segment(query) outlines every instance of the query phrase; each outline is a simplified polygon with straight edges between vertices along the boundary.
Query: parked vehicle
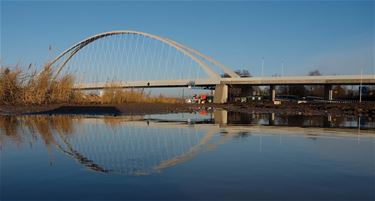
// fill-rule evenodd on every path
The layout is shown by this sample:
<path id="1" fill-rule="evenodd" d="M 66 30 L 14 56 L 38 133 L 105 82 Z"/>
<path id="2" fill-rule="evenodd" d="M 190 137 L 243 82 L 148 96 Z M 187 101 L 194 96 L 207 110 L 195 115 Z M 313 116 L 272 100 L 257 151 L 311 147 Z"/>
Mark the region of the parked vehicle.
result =
<path id="1" fill-rule="evenodd" d="M 193 103 L 197 104 L 212 103 L 214 98 L 213 96 L 204 94 L 196 95 L 196 94 L 191 98 L 189 98 L 185 99 L 185 103 Z"/>

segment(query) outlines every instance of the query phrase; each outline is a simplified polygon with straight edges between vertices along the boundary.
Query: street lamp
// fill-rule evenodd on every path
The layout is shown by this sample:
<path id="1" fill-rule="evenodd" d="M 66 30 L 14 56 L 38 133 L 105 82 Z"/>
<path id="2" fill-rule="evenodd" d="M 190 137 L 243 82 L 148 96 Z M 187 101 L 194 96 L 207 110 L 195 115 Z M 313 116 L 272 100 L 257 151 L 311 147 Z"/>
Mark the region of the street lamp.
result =
<path id="1" fill-rule="evenodd" d="M 359 101 L 361 104 L 362 100 L 362 86 L 363 72 L 363 68 L 361 68 L 360 84 L 359 91 Z"/>
<path id="2" fill-rule="evenodd" d="M 263 77 L 264 73 L 263 75 L 264 71 L 264 57 L 262 57 L 262 61 L 261 70 L 261 77 Z"/>

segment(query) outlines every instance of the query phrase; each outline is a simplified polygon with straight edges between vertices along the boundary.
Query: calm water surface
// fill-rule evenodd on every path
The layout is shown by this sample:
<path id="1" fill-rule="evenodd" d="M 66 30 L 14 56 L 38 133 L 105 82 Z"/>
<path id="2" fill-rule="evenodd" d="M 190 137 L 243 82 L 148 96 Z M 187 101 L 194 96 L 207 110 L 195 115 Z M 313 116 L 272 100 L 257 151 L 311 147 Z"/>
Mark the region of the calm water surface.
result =
<path id="1" fill-rule="evenodd" d="M 187 200 L 371 200 L 375 200 L 375 179 L 374 165 L 375 140 L 374 119 L 367 117 L 351 117 L 287 116 L 271 114 L 242 114 L 223 111 L 193 113 L 123 117 L 99 116 L 36 116 L 0 117 L 1 189 L 1 200 Z"/>

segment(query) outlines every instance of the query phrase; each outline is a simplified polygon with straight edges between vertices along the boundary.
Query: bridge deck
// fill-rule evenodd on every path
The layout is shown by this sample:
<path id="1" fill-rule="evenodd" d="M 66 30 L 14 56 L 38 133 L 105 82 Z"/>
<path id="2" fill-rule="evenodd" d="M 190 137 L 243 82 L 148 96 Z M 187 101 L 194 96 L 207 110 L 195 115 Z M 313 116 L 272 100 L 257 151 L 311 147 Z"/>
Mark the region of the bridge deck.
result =
<path id="1" fill-rule="evenodd" d="M 180 80 L 155 80 L 133 81 L 129 81 L 106 83 L 83 83 L 75 85 L 74 89 L 88 90 L 92 90 L 108 88 L 153 88 L 178 87 L 186 87 L 190 86 L 205 87 L 214 86 L 218 84 L 224 84 L 241 85 L 245 84 L 252 85 L 291 85 L 296 84 L 311 85 L 326 84 L 359 85 L 360 83 L 365 84 L 375 84 L 375 75 L 341 75 L 339 76 L 302 76 L 280 77 L 260 77 L 238 78 L 222 78 L 219 80 L 212 79 Z"/>
<path id="2" fill-rule="evenodd" d="M 240 84 L 261 85 L 271 85 L 300 84 L 306 85 L 329 84 L 360 84 L 361 82 L 364 84 L 375 84 L 375 75 L 339 75 L 335 76 L 301 76 L 279 77 L 260 77 L 238 78 L 221 78 L 222 83 L 229 84 Z"/>
<path id="3" fill-rule="evenodd" d="M 74 89 L 91 90 L 101 89 L 108 88 L 160 88 L 158 87 L 164 88 L 171 87 L 169 88 L 176 87 L 177 87 L 200 86 L 198 87 L 214 86 L 220 84 L 220 80 L 206 79 L 198 79 L 196 80 L 155 80 L 133 81 L 114 82 L 108 83 L 83 83 L 75 85 Z"/>

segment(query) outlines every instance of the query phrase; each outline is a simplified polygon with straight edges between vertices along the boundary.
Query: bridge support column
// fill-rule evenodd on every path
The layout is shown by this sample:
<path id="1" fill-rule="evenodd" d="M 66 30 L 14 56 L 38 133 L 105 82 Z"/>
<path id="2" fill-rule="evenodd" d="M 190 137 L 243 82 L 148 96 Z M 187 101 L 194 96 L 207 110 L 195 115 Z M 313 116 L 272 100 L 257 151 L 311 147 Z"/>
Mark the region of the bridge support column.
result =
<path id="1" fill-rule="evenodd" d="M 324 99 L 327 100 L 331 100 L 329 101 L 333 100 L 333 91 L 332 87 L 333 89 L 332 85 L 324 85 Z"/>
<path id="2" fill-rule="evenodd" d="M 226 103 L 228 100 L 228 86 L 224 84 L 220 84 L 215 86 L 214 99 L 214 103 Z"/>
<path id="3" fill-rule="evenodd" d="M 272 102 L 276 100 L 276 94 L 275 85 L 270 85 L 269 96 L 271 98 L 269 98 Z"/>

